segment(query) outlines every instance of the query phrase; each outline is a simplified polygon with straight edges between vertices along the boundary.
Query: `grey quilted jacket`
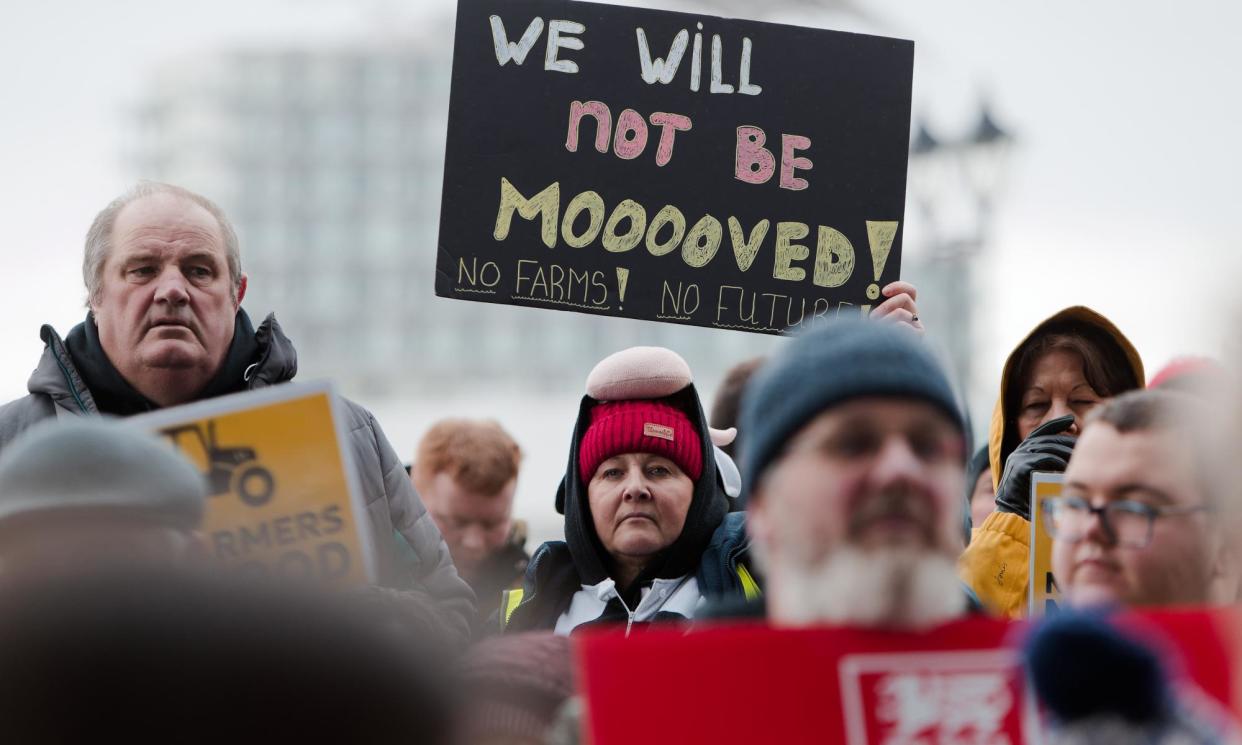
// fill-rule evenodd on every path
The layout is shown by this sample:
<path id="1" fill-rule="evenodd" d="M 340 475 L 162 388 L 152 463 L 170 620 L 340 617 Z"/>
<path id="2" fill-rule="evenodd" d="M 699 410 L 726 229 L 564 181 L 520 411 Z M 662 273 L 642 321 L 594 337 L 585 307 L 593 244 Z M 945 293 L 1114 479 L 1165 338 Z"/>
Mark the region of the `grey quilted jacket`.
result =
<path id="1" fill-rule="evenodd" d="M 435 626 L 462 642 L 468 639 L 474 612 L 474 596 L 468 585 L 459 577 L 443 539 L 411 483 L 403 465 L 372 414 L 359 404 L 343 399 L 349 440 L 367 507 L 384 585 L 405 591 L 409 603 L 434 612 Z M 0 406 L 0 453 L 15 436 L 40 421 L 52 417 L 95 415 L 99 413 L 93 397 L 78 372 L 64 342 L 52 327 L 44 324 L 40 334 L 47 347 L 28 382 L 29 395 Z M 271 313 L 254 333 L 262 351 L 258 361 L 247 369 L 244 383 L 249 390 L 290 381 L 296 373 L 296 352 Z"/>

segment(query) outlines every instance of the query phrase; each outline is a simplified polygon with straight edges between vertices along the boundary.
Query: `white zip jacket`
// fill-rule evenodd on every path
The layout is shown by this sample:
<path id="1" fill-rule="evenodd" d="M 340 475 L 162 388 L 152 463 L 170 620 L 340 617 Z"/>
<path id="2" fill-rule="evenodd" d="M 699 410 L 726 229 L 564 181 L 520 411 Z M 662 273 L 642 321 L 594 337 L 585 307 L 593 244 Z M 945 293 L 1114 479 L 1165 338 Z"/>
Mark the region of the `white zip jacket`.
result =
<path id="1" fill-rule="evenodd" d="M 633 624 L 651 621 L 660 611 L 678 614 L 690 620 L 705 600 L 699 590 L 696 578 L 688 575 L 673 579 L 654 579 L 650 586 L 642 588 L 638 606 L 631 610 L 617 592 L 615 581 L 611 577 L 593 585 L 582 585 L 582 589 L 575 593 L 566 611 L 558 618 L 554 631 L 557 635 L 569 635 L 577 626 L 597 620 L 604 612 L 609 602 L 615 598 L 625 607 L 628 615 L 626 630 L 627 636 Z"/>

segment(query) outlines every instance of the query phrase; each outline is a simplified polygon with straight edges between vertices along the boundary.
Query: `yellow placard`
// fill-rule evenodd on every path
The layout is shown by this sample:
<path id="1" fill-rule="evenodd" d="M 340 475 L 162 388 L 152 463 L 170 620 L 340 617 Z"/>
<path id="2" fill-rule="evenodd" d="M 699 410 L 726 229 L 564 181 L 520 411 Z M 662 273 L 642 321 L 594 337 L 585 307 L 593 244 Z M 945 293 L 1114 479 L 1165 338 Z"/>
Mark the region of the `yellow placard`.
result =
<path id="1" fill-rule="evenodd" d="M 1028 590 L 1029 605 L 1027 613 L 1031 616 L 1039 616 L 1055 610 L 1060 602 L 1060 593 L 1052 569 L 1052 540 L 1044 526 L 1043 502 L 1047 499 L 1059 496 L 1062 490 L 1063 474 L 1037 472 L 1032 475 L 1030 555 L 1029 563 L 1030 571 Z"/>
<path id="2" fill-rule="evenodd" d="M 167 438 L 202 471 L 210 493 L 202 527 L 209 550 L 222 564 L 245 571 L 281 577 L 319 580 L 334 584 L 366 584 L 374 578 L 374 563 L 365 516 L 348 448 L 335 409 L 338 401 L 327 384 L 298 385 L 288 384 L 256 392 L 239 394 L 164 410 L 129 420 Z"/>

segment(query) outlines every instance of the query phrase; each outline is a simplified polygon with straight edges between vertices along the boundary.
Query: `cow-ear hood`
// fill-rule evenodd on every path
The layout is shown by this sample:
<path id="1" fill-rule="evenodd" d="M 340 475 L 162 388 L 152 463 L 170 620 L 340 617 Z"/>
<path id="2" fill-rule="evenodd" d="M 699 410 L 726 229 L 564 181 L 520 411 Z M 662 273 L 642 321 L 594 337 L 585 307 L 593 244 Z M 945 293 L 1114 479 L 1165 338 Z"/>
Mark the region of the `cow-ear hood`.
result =
<path id="1" fill-rule="evenodd" d="M 994 489 L 998 487 L 1004 464 L 1008 456 L 1018 444 L 1016 432 L 1011 432 L 1009 424 L 1016 413 L 1008 410 L 1013 397 L 1009 395 L 1012 386 L 1020 385 L 1017 368 L 1024 350 L 1031 341 L 1052 327 L 1081 325 L 1095 330 L 1116 344 L 1122 355 L 1129 364 L 1136 388 L 1143 388 L 1145 379 L 1144 368 L 1138 352 L 1129 340 L 1108 318 L 1085 306 L 1071 306 L 1056 313 L 1038 324 L 1014 347 L 1003 366 L 1000 389 L 990 425 L 988 451 Z"/>

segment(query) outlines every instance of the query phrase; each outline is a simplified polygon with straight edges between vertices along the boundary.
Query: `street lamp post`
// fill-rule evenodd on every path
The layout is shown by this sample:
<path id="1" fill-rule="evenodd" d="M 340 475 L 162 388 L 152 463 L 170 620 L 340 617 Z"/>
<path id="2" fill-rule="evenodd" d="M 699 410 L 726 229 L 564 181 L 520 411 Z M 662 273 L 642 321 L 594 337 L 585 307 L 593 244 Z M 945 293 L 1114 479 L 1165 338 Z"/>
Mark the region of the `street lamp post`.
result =
<path id="1" fill-rule="evenodd" d="M 936 138 L 923 121 L 916 124 L 910 151 L 908 191 L 915 212 L 916 230 L 905 233 L 912 248 L 902 274 L 919 287 L 919 312 L 928 319 L 929 332 L 942 343 L 964 394 L 971 392 L 979 291 L 973 279 L 991 234 L 994 206 L 1002 186 L 1014 138 L 997 124 L 985 103 L 980 108 L 977 123 L 965 136 L 955 139 Z"/>

